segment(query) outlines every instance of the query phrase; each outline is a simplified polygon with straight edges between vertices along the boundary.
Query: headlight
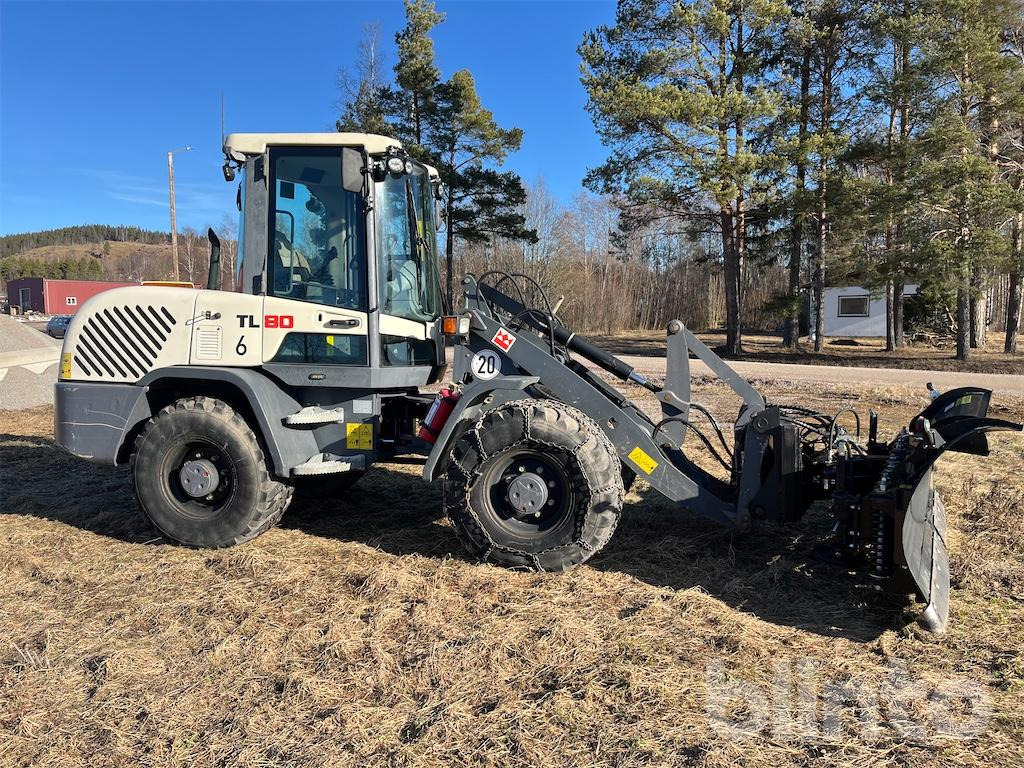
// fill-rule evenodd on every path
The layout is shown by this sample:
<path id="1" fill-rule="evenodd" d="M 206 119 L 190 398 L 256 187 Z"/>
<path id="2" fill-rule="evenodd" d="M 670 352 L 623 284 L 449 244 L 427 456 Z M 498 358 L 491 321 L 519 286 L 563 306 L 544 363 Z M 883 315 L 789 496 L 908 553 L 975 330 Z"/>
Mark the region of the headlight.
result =
<path id="1" fill-rule="evenodd" d="M 394 173 L 400 173 L 407 168 L 408 161 L 406 161 L 402 158 L 397 156 L 392 156 L 387 159 L 386 166 L 389 172 Z M 408 166 L 411 171 L 411 162 Z"/>

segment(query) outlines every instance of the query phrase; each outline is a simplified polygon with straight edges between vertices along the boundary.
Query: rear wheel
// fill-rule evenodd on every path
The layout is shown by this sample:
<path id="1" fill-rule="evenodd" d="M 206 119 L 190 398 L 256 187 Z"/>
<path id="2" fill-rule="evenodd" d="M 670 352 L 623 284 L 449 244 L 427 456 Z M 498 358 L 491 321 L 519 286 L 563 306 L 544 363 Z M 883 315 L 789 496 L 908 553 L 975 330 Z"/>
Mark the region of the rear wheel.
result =
<path id="1" fill-rule="evenodd" d="M 224 547 L 250 540 L 278 522 L 292 498 L 292 487 L 272 478 L 258 440 L 244 419 L 224 402 L 207 396 L 180 400 L 163 409 L 149 422 L 136 441 L 131 463 L 136 498 L 144 514 L 163 535 L 174 542 L 193 547 Z"/>
<path id="2" fill-rule="evenodd" d="M 445 509 L 460 539 L 473 556 L 502 564 L 548 571 L 565 570 L 590 558 L 608 542 L 619 520 L 624 494 L 620 462 L 613 446 L 594 421 L 579 410 L 556 401 L 527 400 L 508 403 L 485 414 L 457 440 L 446 473 L 444 487 Z"/>

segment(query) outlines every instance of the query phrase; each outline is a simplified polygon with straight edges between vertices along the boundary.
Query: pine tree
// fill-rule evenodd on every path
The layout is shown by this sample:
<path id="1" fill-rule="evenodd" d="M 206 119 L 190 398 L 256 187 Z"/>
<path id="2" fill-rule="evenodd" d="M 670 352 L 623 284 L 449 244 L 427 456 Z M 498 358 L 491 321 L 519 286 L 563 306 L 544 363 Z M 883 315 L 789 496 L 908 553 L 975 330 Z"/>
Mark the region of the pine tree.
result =
<path id="1" fill-rule="evenodd" d="M 663 0 L 619 0 L 615 25 L 600 27 L 587 34 L 579 50 L 582 57 L 582 80 L 588 94 L 588 110 L 604 143 L 612 149 L 607 163 L 591 171 L 586 183 L 596 191 L 624 195 L 630 200 L 659 212 L 718 226 L 725 279 L 727 351 L 741 353 L 742 275 L 746 255 L 748 208 L 765 194 L 759 183 L 761 171 L 775 164 L 775 157 L 752 146 L 748 140 L 776 117 L 781 107 L 778 93 L 769 87 L 771 73 L 762 65 L 789 14 L 786 3 L 769 0 L 696 0 L 686 3 Z"/>
<path id="2" fill-rule="evenodd" d="M 848 161 L 861 180 L 862 212 L 864 216 L 865 262 L 858 270 L 866 276 L 863 281 L 869 288 L 884 289 L 886 297 L 886 348 L 893 351 L 903 345 L 903 296 L 905 283 L 918 279 L 915 267 L 921 244 L 928 240 L 914 197 L 913 177 L 920 153 L 919 135 L 915 130 L 926 110 L 931 84 L 921 65 L 920 41 L 927 27 L 920 0 L 889 0 L 870 9 L 862 18 L 872 53 L 866 64 L 867 84 L 863 91 L 863 119 L 866 129 L 856 140 Z"/>
<path id="3" fill-rule="evenodd" d="M 362 102 L 349 99 L 337 127 L 352 130 L 371 130 L 396 136 L 411 154 L 437 168 L 444 186 L 443 206 L 446 216 L 446 298 L 450 307 L 454 301 L 454 250 L 456 241 L 471 243 L 498 237 L 535 242 L 536 234 L 527 228 L 520 209 L 526 198 L 521 180 L 515 173 L 498 171 L 509 153 L 518 149 L 523 138 L 520 128 L 502 129 L 480 101 L 472 75 L 464 69 L 444 82 L 434 60 L 434 46 L 429 32 L 445 19 L 429 0 L 406 0 L 406 25 L 396 36 L 398 59 L 394 68 L 394 85 L 372 89 L 366 75 L 359 93 L 373 95 Z"/>
<path id="4" fill-rule="evenodd" d="M 979 326 L 984 323 L 984 309 L 978 305 L 990 273 L 1002 262 L 1009 248 L 1005 234 L 1022 203 L 1000 164 L 999 127 L 1011 104 L 1010 99 L 1021 93 L 1021 71 L 1012 58 L 1002 55 L 1002 33 L 1014 12 L 1012 3 L 977 0 L 937 0 L 928 5 L 932 32 L 926 44 L 926 65 L 935 79 L 938 101 L 924 137 L 925 158 L 916 184 L 921 193 L 920 206 L 931 214 L 931 280 L 939 290 L 956 297 L 957 359 L 966 360 L 983 339 Z"/>
<path id="5" fill-rule="evenodd" d="M 467 70 L 461 70 L 435 89 L 432 110 L 427 120 L 429 136 L 429 157 L 438 169 L 445 185 L 443 204 L 446 224 L 446 294 L 450 307 L 453 301 L 454 245 L 456 239 L 469 243 L 486 241 L 498 237 L 536 242 L 536 233 L 526 228 L 524 216 L 520 208 L 526 202 L 526 193 L 520 178 L 514 172 L 500 172 L 493 167 L 500 165 L 509 152 L 517 150 L 522 142 L 522 132 L 519 128 L 503 129 L 496 123 L 491 112 L 481 105 L 472 75 Z"/>

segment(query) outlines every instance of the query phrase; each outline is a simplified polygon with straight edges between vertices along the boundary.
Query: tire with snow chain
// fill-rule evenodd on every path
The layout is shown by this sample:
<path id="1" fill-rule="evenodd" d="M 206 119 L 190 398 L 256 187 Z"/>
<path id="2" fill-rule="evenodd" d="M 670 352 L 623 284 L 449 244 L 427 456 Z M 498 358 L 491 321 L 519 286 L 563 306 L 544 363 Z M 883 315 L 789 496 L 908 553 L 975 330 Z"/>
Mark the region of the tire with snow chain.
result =
<path id="1" fill-rule="evenodd" d="M 587 560 L 607 543 L 617 526 L 624 497 L 621 463 L 609 439 L 592 419 L 576 408 L 552 400 L 523 400 L 506 403 L 484 414 L 455 443 L 444 481 L 445 510 L 459 538 L 473 556 L 505 565 L 547 571 L 562 571 Z"/>
<path id="2" fill-rule="evenodd" d="M 150 420 L 136 440 L 131 460 L 134 491 L 142 512 L 165 537 L 177 543 L 194 547 L 224 547 L 245 542 L 257 536 L 278 522 L 291 501 L 293 487 L 271 478 L 263 451 L 256 436 L 243 418 L 224 402 L 210 397 L 195 397 L 180 400 L 164 408 Z"/>

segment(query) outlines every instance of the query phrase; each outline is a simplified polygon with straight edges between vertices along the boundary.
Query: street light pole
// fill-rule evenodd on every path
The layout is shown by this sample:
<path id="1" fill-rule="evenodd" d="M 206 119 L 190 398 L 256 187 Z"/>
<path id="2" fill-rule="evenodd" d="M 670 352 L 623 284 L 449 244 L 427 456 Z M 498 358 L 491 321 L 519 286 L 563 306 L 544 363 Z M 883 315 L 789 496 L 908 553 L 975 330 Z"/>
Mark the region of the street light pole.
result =
<path id="1" fill-rule="evenodd" d="M 191 147 L 187 146 L 174 150 L 168 151 L 167 155 L 168 165 L 170 210 L 171 243 L 172 247 L 172 272 L 174 281 L 179 281 L 179 270 L 176 225 L 175 194 L 173 156 L 175 151 L 191 151 Z"/>

